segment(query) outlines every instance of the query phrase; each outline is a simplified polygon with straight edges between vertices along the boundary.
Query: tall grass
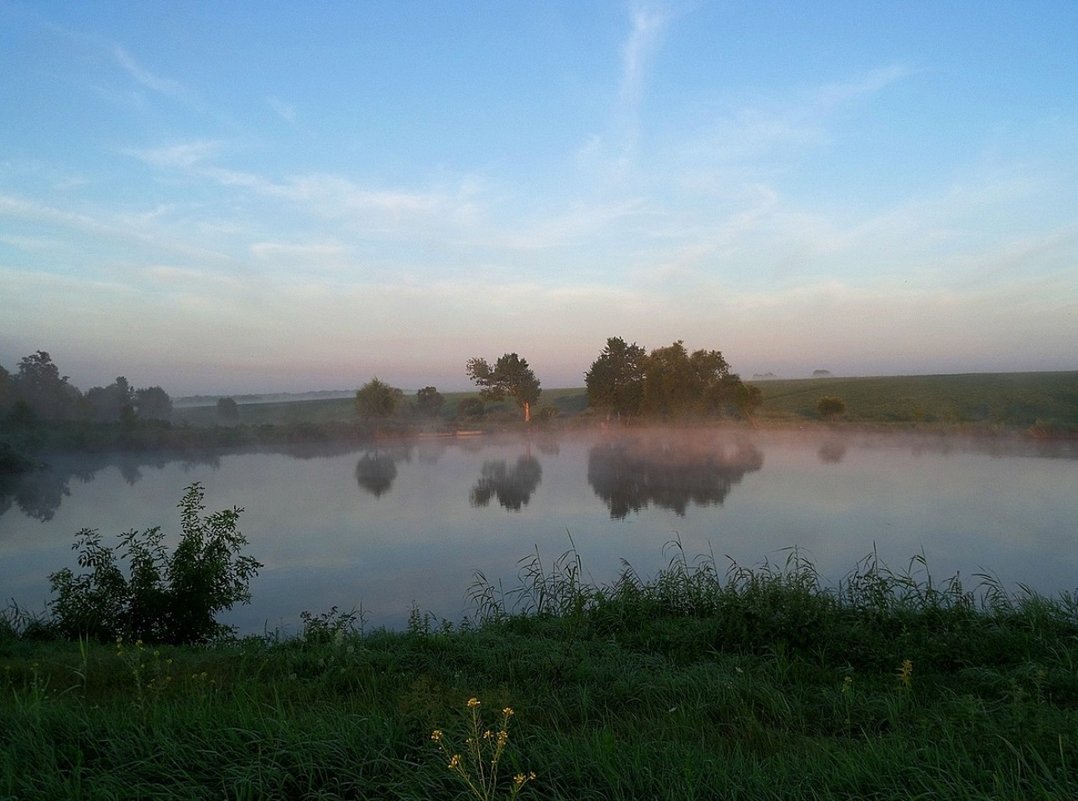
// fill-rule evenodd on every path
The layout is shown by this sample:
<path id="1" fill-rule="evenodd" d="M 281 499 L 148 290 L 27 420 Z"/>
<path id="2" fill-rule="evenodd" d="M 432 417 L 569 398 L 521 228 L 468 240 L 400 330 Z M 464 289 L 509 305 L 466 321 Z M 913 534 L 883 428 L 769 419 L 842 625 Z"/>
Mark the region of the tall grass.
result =
<path id="1" fill-rule="evenodd" d="M 308 630 L 298 638 L 261 637 L 186 648 L 31 641 L 21 620 L 8 611 L 0 631 L 0 799 L 71 798 L 461 798 L 463 788 L 430 734 L 436 728 L 450 739 L 468 698 L 479 697 L 489 709 L 513 708 L 513 735 L 501 757 L 503 776 L 538 774 L 521 789 L 521 798 L 570 799 L 709 798 L 1078 798 L 1078 606 L 1071 594 L 1047 599 L 1021 588 L 1012 594 L 987 576 L 970 590 L 955 580 L 935 581 L 920 556 L 894 572 L 869 555 L 835 586 L 826 586 L 803 551 L 792 550 L 778 563 L 720 565 L 712 555 L 690 559 L 675 540 L 665 570 L 644 578 L 628 567 L 611 585 L 591 585 L 573 548 L 550 562 L 535 553 L 522 560 L 519 585 L 495 588 L 477 575 L 474 618 L 454 625 L 417 612 L 407 632 L 365 631 L 359 613 L 307 615 Z"/>

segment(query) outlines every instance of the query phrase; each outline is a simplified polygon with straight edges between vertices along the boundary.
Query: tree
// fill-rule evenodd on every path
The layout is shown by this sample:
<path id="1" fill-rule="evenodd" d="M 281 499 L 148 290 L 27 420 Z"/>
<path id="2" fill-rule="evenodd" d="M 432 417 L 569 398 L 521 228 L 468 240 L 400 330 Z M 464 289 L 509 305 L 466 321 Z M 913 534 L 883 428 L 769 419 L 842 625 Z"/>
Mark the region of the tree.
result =
<path id="1" fill-rule="evenodd" d="M 507 353 L 500 357 L 492 368 L 485 359 L 477 357 L 468 360 L 466 367 L 468 376 L 480 388 L 480 397 L 484 400 L 500 401 L 507 396 L 512 397 L 522 409 L 526 424 L 531 421 L 531 405 L 537 402 L 541 391 L 539 382 L 527 362 L 515 353 Z"/>
<path id="2" fill-rule="evenodd" d="M 757 389 L 746 388 L 737 374 L 731 372 L 729 364 L 720 351 L 699 349 L 690 354 L 679 339 L 671 345 L 653 350 L 644 361 L 643 410 L 649 414 L 667 418 L 693 415 L 714 416 L 737 414 L 748 416 L 759 403 L 761 396 Z"/>
<path id="3" fill-rule="evenodd" d="M 389 385 L 375 377 L 368 382 L 356 392 L 355 401 L 355 406 L 358 416 L 362 419 L 367 421 L 391 417 L 403 399 L 402 391 Z"/>
<path id="4" fill-rule="evenodd" d="M 607 340 L 606 346 L 585 376 L 589 405 L 606 410 L 620 417 L 627 417 L 640 412 L 644 396 L 645 366 L 647 355 L 645 349 L 635 343 L 627 345 L 623 339 L 614 337 Z"/>
<path id="5" fill-rule="evenodd" d="M 20 360 L 18 373 L 14 381 L 14 399 L 24 401 L 39 418 L 47 420 L 66 419 L 74 416 L 81 394 L 77 388 L 68 383 L 68 377 L 60 375 L 58 368 L 52 361 L 49 353 L 41 350 Z"/>
<path id="6" fill-rule="evenodd" d="M 683 342 L 679 340 L 668 346 L 652 350 L 646 360 L 643 403 L 645 411 L 650 415 L 664 417 L 687 415 L 696 409 L 702 402 L 703 387 L 698 383 L 697 376 Z"/>
<path id="7" fill-rule="evenodd" d="M 420 414 L 431 417 L 437 417 L 445 401 L 444 396 L 433 386 L 426 386 L 416 392 L 416 407 Z"/>
<path id="8" fill-rule="evenodd" d="M 0 364 L 0 413 L 5 412 L 14 402 L 14 393 L 13 380 L 9 372 Z"/>
<path id="9" fill-rule="evenodd" d="M 113 383 L 107 387 L 93 387 L 85 393 L 85 400 L 94 418 L 100 422 L 115 422 L 129 416 L 134 409 L 135 402 L 134 391 L 124 376 L 118 376 Z"/>
<path id="10" fill-rule="evenodd" d="M 138 389 L 135 393 L 135 407 L 139 418 L 145 420 L 153 419 L 167 421 L 171 419 L 173 408 L 171 397 L 159 386 Z"/>
<path id="11" fill-rule="evenodd" d="M 833 396 L 824 396 L 819 399 L 817 406 L 817 410 L 821 417 L 827 419 L 831 419 L 844 413 L 846 409 L 845 403 L 841 398 Z"/>
<path id="12" fill-rule="evenodd" d="M 227 423 L 233 423 L 238 422 L 240 417 L 238 405 L 232 397 L 223 397 L 218 399 L 216 406 L 216 415 L 219 421 Z"/>

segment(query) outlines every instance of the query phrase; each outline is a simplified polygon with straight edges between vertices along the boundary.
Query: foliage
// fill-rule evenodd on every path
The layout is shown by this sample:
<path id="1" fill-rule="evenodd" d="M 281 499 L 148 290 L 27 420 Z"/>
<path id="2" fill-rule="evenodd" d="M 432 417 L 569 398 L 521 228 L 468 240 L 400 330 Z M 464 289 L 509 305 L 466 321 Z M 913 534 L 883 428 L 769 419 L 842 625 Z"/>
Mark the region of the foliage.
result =
<path id="1" fill-rule="evenodd" d="M 238 422 L 240 418 L 240 414 L 238 405 L 234 399 L 230 397 L 222 397 L 217 400 L 215 410 L 217 419 L 222 422 L 227 423 L 233 423 Z"/>
<path id="2" fill-rule="evenodd" d="M 377 420 L 383 420 L 392 416 L 404 399 L 402 391 L 389 385 L 375 377 L 368 382 L 355 393 L 355 406 L 356 412 L 361 419 L 366 421 Z"/>
<path id="3" fill-rule="evenodd" d="M 152 386 L 145 388 L 141 388 L 135 391 L 134 405 L 139 419 L 144 420 L 158 420 L 167 421 L 171 419 L 173 409 L 173 405 L 170 397 L 161 386 Z"/>
<path id="4" fill-rule="evenodd" d="M 817 404 L 817 410 L 820 416 L 826 419 L 830 419 L 835 417 L 844 413 L 846 409 L 846 405 L 842 399 L 836 396 L 825 396 L 820 398 Z"/>
<path id="5" fill-rule="evenodd" d="M 28 405 L 39 418 L 50 420 L 70 419 L 76 416 L 81 394 L 78 389 L 69 383 L 67 376 L 61 376 L 58 368 L 52 361 L 49 352 L 40 350 L 23 358 L 20 362 L 17 374 L 14 379 L 13 395 L 16 401 L 21 401 Z"/>
<path id="6" fill-rule="evenodd" d="M 647 355 L 645 349 L 635 343 L 628 346 L 622 338 L 608 338 L 605 348 L 585 375 L 585 380 L 589 405 L 604 410 L 619 417 L 630 417 L 639 413 L 643 404 L 646 361 Z"/>
<path id="7" fill-rule="evenodd" d="M 6 412 L 14 402 L 13 393 L 14 395 L 13 381 L 9 372 L 0 364 L 0 413 Z"/>
<path id="8" fill-rule="evenodd" d="M 458 418 L 476 418 L 482 416 L 485 410 L 483 400 L 479 398 L 470 397 L 461 399 L 457 406 L 456 414 Z"/>
<path id="9" fill-rule="evenodd" d="M 433 386 L 427 386 L 418 390 L 416 394 L 416 407 L 420 414 L 431 417 L 438 417 L 445 400 L 444 396 Z"/>
<path id="10" fill-rule="evenodd" d="M 87 391 L 84 397 L 84 401 L 92 418 L 100 422 L 115 422 L 122 419 L 125 414 L 129 415 L 134 411 L 135 394 L 133 389 L 125 377 L 120 376 L 115 379 L 114 383 L 106 387 L 93 387 Z"/>
<path id="11" fill-rule="evenodd" d="M 763 400 L 759 389 L 745 386 L 731 369 L 720 351 L 700 349 L 690 354 L 680 339 L 669 346 L 654 349 L 648 354 L 638 344 L 627 345 L 621 338 L 609 338 L 606 346 L 585 376 L 589 404 L 623 418 L 640 414 L 663 419 L 735 415 L 750 417 Z"/>
<path id="12" fill-rule="evenodd" d="M 526 361 L 514 353 L 506 353 L 499 358 L 492 368 L 484 358 L 475 357 L 467 361 L 466 370 L 469 377 L 480 389 L 480 397 L 484 400 L 499 401 L 507 396 L 513 398 L 523 411 L 525 422 L 531 422 L 531 405 L 537 402 L 541 391 L 540 383 Z"/>
<path id="13" fill-rule="evenodd" d="M 97 530 L 83 529 L 77 535 L 73 548 L 79 551 L 78 565 L 91 571 L 77 576 L 67 567 L 49 576 L 55 597 L 49 606 L 59 631 L 68 637 L 83 636 L 109 640 L 119 637 L 150 642 L 190 643 L 208 640 L 230 630 L 214 620 L 217 613 L 250 600 L 249 583 L 262 566 L 254 558 L 240 554 L 247 541 L 236 527 L 242 508 L 226 509 L 204 517 L 203 490 L 197 481 L 188 487 L 180 503 L 182 536 L 171 557 L 166 551 L 160 527 L 122 533 L 118 547 L 104 546 Z M 125 577 L 120 560 L 127 563 L 129 575 Z"/>

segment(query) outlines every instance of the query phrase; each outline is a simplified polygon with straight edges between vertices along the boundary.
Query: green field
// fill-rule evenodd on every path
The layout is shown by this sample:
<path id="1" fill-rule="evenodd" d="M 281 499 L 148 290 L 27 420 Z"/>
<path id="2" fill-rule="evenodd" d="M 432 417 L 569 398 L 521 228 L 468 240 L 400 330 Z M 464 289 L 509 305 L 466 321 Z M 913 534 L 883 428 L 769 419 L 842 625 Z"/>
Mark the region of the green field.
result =
<path id="1" fill-rule="evenodd" d="M 832 377 L 794 380 L 777 379 L 753 382 L 763 393 L 764 403 L 757 413 L 759 420 L 819 420 L 816 405 L 822 396 L 837 396 L 845 402 L 846 411 L 842 418 L 849 421 L 871 423 L 934 423 L 955 424 L 970 423 L 1027 428 L 1039 422 L 1063 427 L 1078 426 L 1078 371 L 1054 372 L 848 378 Z"/>

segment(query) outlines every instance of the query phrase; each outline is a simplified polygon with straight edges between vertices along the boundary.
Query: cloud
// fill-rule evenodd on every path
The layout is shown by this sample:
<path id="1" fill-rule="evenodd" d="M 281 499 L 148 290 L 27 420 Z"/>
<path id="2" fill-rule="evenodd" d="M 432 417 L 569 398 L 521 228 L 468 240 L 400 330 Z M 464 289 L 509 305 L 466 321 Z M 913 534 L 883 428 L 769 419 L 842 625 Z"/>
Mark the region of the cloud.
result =
<path id="1" fill-rule="evenodd" d="M 656 10 L 638 6 L 632 10 L 630 33 L 622 48 L 622 67 L 619 97 L 624 106 L 635 111 L 641 99 L 643 85 L 645 81 L 645 69 L 649 59 L 657 48 L 667 22 L 666 15 Z"/>
<path id="2" fill-rule="evenodd" d="M 134 59 L 123 47 L 115 45 L 112 52 L 118 64 L 133 78 L 141 85 L 155 92 L 174 98 L 186 98 L 189 94 L 183 85 L 177 81 L 157 76 L 137 63 Z"/>
<path id="3" fill-rule="evenodd" d="M 296 109 L 294 105 L 283 101 L 276 97 L 270 96 L 266 100 L 271 109 L 284 120 L 291 124 L 295 124 L 296 120 Z"/>

